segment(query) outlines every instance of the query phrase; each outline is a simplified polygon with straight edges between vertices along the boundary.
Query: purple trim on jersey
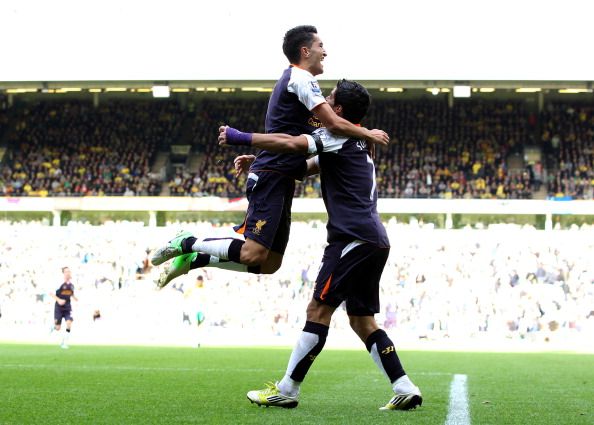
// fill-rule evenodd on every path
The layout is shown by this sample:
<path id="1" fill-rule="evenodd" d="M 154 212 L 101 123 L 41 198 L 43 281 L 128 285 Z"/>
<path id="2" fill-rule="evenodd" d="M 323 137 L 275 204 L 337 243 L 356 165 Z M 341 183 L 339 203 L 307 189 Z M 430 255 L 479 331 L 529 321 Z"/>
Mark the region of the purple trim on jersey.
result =
<path id="1" fill-rule="evenodd" d="M 276 84 L 269 100 L 265 123 L 265 133 L 283 133 L 295 136 L 312 133 L 319 126 L 319 122 L 308 109 L 299 99 L 297 95 L 288 91 L 293 66 L 289 66 L 284 72 Z M 251 167 L 249 171 L 268 170 L 275 170 L 299 180 L 303 179 L 306 169 L 305 161 L 308 155 L 280 153 L 272 153 L 261 149 Z"/>
<path id="2" fill-rule="evenodd" d="M 380 247 L 386 248 L 390 246 L 388 236 L 377 211 L 377 191 L 374 186 L 374 167 L 368 155 L 367 143 L 354 139 L 348 139 L 337 152 L 326 152 L 319 154 L 319 158 L 322 194 L 329 217 L 327 226 L 328 236 L 328 242 L 360 240 L 372 243 Z"/>

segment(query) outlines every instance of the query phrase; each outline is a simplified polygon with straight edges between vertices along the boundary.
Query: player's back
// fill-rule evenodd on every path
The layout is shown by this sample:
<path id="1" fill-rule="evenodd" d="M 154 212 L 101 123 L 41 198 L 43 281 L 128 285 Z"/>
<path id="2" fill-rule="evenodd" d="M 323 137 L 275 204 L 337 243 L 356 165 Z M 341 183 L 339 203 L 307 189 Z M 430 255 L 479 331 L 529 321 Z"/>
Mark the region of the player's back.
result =
<path id="1" fill-rule="evenodd" d="M 265 124 L 265 133 L 283 133 L 292 135 L 309 134 L 322 125 L 313 115 L 309 110 L 325 101 L 314 77 L 308 72 L 290 65 L 284 72 L 276 84 L 269 100 Z M 262 170 L 274 170 L 298 179 L 302 179 L 306 170 L 305 160 L 308 155 L 273 153 L 263 150 L 258 153 L 256 160 L 252 165 L 251 170 L 255 171 Z"/>
<path id="2" fill-rule="evenodd" d="M 377 194 L 375 176 L 375 168 L 365 141 L 333 135 L 324 128 L 315 133 L 325 133 L 324 147 L 325 151 L 319 154 L 319 158 L 322 193 L 329 217 L 327 226 L 328 234 L 328 241 L 357 239 L 373 243 L 383 247 L 389 247 L 389 239 L 377 211 Z"/>

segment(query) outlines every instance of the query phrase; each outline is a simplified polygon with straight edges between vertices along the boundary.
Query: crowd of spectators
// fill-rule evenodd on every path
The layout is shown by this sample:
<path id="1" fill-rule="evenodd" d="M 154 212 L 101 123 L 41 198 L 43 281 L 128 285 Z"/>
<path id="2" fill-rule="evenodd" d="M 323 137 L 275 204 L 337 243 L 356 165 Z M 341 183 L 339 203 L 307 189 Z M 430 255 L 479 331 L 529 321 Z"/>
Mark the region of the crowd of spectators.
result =
<path id="1" fill-rule="evenodd" d="M 542 139 L 545 150 L 549 156 L 551 169 L 547 183 L 548 197 L 579 199 L 594 199 L 594 105 L 585 104 L 552 103 L 547 105 L 543 115 Z"/>
<path id="2" fill-rule="evenodd" d="M 80 304 L 74 306 L 79 332 L 92 332 L 88 325 L 98 309 L 102 320 L 113 325 L 113 338 L 125 329 L 132 329 L 134 333 L 154 332 L 161 325 L 165 332 L 174 332 L 187 324 L 185 317 L 198 310 L 205 313 L 207 328 L 257 331 L 261 335 L 285 335 L 300 330 L 305 320 L 305 307 L 311 296 L 314 281 L 325 243 L 324 222 L 293 222 L 290 242 L 281 269 L 273 275 L 257 275 L 231 272 L 213 268 L 199 269 L 175 280 L 165 289 L 155 292 L 153 281 L 161 270 L 148 262 L 149 252 L 173 234 L 180 224 L 151 228 L 139 223 L 121 222 L 94 226 L 75 222 L 65 227 L 52 227 L 42 224 L 0 222 L 3 237 L 0 241 L 0 326 L 49 327 L 53 302 L 47 295 L 60 284 L 60 267 L 71 266 Z M 391 219 L 386 226 L 393 245 L 382 279 L 380 297 L 382 308 L 377 320 L 390 332 L 412 339 L 475 338 L 485 336 L 494 342 L 506 339 L 559 339 L 574 335 L 590 335 L 594 329 L 594 272 L 590 264 L 594 255 L 594 227 L 588 226 L 567 230 L 542 231 L 510 224 L 492 225 L 484 229 L 441 230 L 425 225 L 399 223 Z M 186 223 L 184 227 L 198 234 L 224 233 L 229 229 L 204 222 Z M 189 296 L 199 274 L 205 278 L 204 292 L 198 301 Z M 348 317 L 340 313 L 335 315 L 331 327 L 337 330 L 348 330 Z"/>
<path id="3" fill-rule="evenodd" d="M 241 147 L 222 147 L 217 144 L 218 129 L 222 125 L 227 125 L 248 131 L 257 132 L 264 132 L 264 125 L 267 102 L 266 98 L 249 100 L 237 99 L 206 99 L 198 105 L 192 106 L 191 135 L 191 143 L 195 152 L 200 152 L 202 156 L 200 164 L 196 170 L 183 169 L 176 173 L 169 184 L 171 194 L 175 196 L 217 196 L 233 198 L 243 196 L 245 188 L 245 177 L 235 178 L 233 159 L 237 154 L 256 153 L 247 148 Z"/>
<path id="4" fill-rule="evenodd" d="M 172 196 L 206 196 L 243 197 L 245 180 L 234 176 L 233 158 L 238 154 L 251 152 L 246 148 L 219 147 L 216 141 L 219 126 L 226 124 L 250 131 L 263 131 L 267 98 L 245 99 L 229 95 L 225 97 L 210 97 L 182 106 L 175 101 L 122 101 L 101 103 L 98 107 L 82 102 L 45 102 L 17 106 L 9 122 L 7 111 L 0 111 L 0 126 L 9 147 L 0 169 L 0 195 L 18 196 L 89 195 L 160 195 L 164 183 Z M 369 128 L 383 128 L 393 137 L 390 146 L 376 149 L 377 186 L 380 198 L 436 198 L 531 199 L 543 184 L 549 197 L 580 199 L 594 199 L 594 107 L 590 104 L 546 103 L 542 113 L 534 113 L 523 100 L 456 100 L 451 108 L 443 96 L 419 99 L 374 99 L 369 113 L 362 124 Z M 167 149 L 171 142 L 189 144 L 193 155 L 199 154 L 200 160 L 196 163 L 175 169 L 165 181 L 150 170 L 158 148 Z M 320 177 L 309 177 L 296 185 L 296 197 L 320 197 Z M 522 158 L 526 147 L 542 149 L 545 159 L 530 162 Z"/>
<path id="5" fill-rule="evenodd" d="M 532 196 L 532 182 L 526 169 L 509 170 L 507 162 L 509 155 L 520 153 L 522 146 L 530 142 L 531 129 L 526 118 L 527 114 L 521 102 L 456 102 L 452 108 L 442 101 L 413 101 L 403 102 L 391 100 L 376 103 L 365 125 L 372 128 L 384 125 L 389 133 L 393 135 L 393 141 L 388 149 L 378 150 L 377 166 L 379 179 L 378 186 L 381 197 L 430 198 L 481 198 L 526 199 Z"/>
<path id="6" fill-rule="evenodd" d="M 12 130 L 7 134 L 9 150 L 0 170 L 0 195 L 17 196 L 159 195 L 161 191 L 161 182 L 150 169 L 159 145 L 179 133 L 180 120 L 174 118 L 179 112 L 179 105 L 171 102 L 107 102 L 96 107 L 90 102 L 69 101 L 65 102 L 44 102 L 18 107 Z"/>

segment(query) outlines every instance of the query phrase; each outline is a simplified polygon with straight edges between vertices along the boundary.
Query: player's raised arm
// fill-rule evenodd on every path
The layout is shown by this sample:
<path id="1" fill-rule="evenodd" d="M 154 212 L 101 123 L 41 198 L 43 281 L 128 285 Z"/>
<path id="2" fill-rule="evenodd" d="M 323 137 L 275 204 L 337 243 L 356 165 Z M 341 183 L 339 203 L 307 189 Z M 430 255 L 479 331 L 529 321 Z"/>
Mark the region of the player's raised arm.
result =
<path id="1" fill-rule="evenodd" d="M 315 107 L 312 111 L 327 129 L 332 133 L 343 136 L 365 140 L 374 144 L 384 145 L 384 146 L 389 144 L 389 136 L 385 131 L 377 129 L 370 130 L 364 127 L 358 126 L 339 116 L 328 103 L 322 103 Z"/>
<path id="2" fill-rule="evenodd" d="M 250 146 L 272 152 L 283 153 L 307 153 L 309 146 L 308 140 L 305 135 L 295 136 L 279 133 L 272 133 L 268 134 L 260 133 L 245 133 L 237 130 L 231 127 L 221 126 L 219 130 L 219 138 L 218 136 L 219 145 L 242 146 Z"/>

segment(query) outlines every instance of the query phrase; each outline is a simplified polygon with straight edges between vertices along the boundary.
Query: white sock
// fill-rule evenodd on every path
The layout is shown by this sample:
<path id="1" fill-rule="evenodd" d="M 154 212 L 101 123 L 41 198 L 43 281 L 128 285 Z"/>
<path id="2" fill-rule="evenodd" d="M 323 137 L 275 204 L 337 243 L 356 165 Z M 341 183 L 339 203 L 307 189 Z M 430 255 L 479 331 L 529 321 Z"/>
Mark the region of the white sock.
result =
<path id="1" fill-rule="evenodd" d="M 407 375 L 404 375 L 396 380 L 393 384 L 392 388 L 395 393 L 400 394 L 404 394 L 418 391 L 418 388 L 415 386 Z"/>
<path id="2" fill-rule="evenodd" d="M 228 253 L 230 244 L 236 239 L 230 238 L 219 238 L 215 239 L 197 239 L 195 243 L 192 246 L 192 250 L 195 252 L 203 252 L 219 258 L 224 260 L 228 260 Z"/>
<path id="3" fill-rule="evenodd" d="M 279 390 L 285 395 L 293 398 L 299 394 L 300 382 L 295 381 L 290 377 L 298 363 L 306 356 L 310 353 L 310 351 L 319 343 L 319 336 L 313 333 L 302 331 L 292 352 L 290 358 L 285 375 L 278 385 Z"/>
<path id="4" fill-rule="evenodd" d="M 301 383 L 293 380 L 289 375 L 285 375 L 280 382 L 277 383 L 277 386 L 282 394 L 291 397 L 296 397 L 300 391 L 300 387 Z"/>
<path id="5" fill-rule="evenodd" d="M 248 272 L 248 266 L 243 264 L 232 262 L 234 261 L 222 261 L 217 257 L 211 255 L 210 257 L 209 264 L 204 267 L 214 267 L 227 270 L 242 272 Z"/>
<path id="6" fill-rule="evenodd" d="M 388 380 L 390 380 L 389 376 L 385 369 L 380 357 L 380 355 L 377 348 L 377 343 L 374 343 L 370 351 L 370 354 L 372 358 L 380 370 Z M 397 381 L 394 382 L 398 382 L 398 379 Z"/>

